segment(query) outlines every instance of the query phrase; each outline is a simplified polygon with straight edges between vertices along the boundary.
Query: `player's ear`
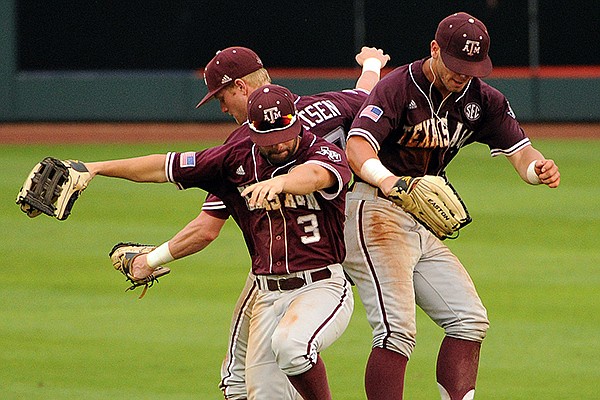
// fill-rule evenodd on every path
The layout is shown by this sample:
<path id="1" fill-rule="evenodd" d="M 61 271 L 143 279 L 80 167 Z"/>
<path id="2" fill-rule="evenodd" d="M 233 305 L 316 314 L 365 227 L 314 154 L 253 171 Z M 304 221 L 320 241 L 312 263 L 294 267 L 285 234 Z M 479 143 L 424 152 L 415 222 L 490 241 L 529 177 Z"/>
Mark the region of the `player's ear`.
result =
<path id="1" fill-rule="evenodd" d="M 436 40 L 432 40 L 430 46 L 430 51 L 431 57 L 436 58 L 439 54 L 440 49 L 439 45 Z"/>
<path id="2" fill-rule="evenodd" d="M 239 90 L 242 94 L 246 95 L 250 94 L 248 92 L 248 86 L 246 82 L 242 79 L 239 79 L 239 78 L 234 81 L 234 84 L 237 90 Z"/>

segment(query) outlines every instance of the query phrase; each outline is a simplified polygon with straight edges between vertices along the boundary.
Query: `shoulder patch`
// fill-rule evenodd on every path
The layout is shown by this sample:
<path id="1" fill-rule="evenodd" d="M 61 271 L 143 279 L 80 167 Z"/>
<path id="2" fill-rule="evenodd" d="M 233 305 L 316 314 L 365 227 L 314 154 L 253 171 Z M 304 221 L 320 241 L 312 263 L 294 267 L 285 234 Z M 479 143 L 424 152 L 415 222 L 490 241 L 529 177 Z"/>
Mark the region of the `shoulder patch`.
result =
<path id="1" fill-rule="evenodd" d="M 367 105 L 361 112 L 359 116 L 360 117 L 366 117 L 374 121 L 374 122 L 378 122 L 378 121 L 383 114 L 383 110 L 379 107 L 375 105 Z"/>
<path id="2" fill-rule="evenodd" d="M 507 104 L 508 111 L 508 115 L 514 119 L 516 119 L 516 116 L 508 100 L 506 100 Z"/>
<path id="3" fill-rule="evenodd" d="M 327 146 L 322 146 L 321 145 L 320 150 L 316 151 L 316 153 L 325 156 L 327 156 L 331 161 L 336 162 L 340 162 L 342 159 L 341 155 L 336 151 L 331 149 Z"/>
<path id="4" fill-rule="evenodd" d="M 191 167 L 195 167 L 196 163 L 196 153 L 194 152 L 185 152 L 180 154 L 180 160 L 179 158 L 180 167 L 182 168 Z"/>

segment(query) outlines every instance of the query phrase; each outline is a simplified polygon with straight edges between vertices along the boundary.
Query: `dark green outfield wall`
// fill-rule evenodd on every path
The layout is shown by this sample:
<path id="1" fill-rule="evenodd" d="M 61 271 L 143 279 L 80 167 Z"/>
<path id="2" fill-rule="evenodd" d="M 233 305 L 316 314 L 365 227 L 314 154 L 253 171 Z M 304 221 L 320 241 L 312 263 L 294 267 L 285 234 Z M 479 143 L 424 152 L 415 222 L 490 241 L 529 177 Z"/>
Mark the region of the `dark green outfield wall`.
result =
<path id="1" fill-rule="evenodd" d="M 209 121 L 230 120 L 221 113 L 215 101 L 199 109 L 194 107 L 205 91 L 204 83 L 192 73 L 128 73 L 118 74 L 107 72 L 76 74 L 38 74 L 14 72 L 2 65 L 0 97 L 0 121 Z M 524 122 L 560 121 L 579 122 L 600 121 L 600 78 L 499 78 L 486 80 L 506 95 L 520 120 Z M 296 93 L 305 94 L 328 90 L 335 90 L 353 87 L 354 81 L 350 79 L 279 79 L 275 77 L 274 82 L 287 86 Z M 7 59 L 0 54 L 2 61 Z"/>
<path id="2" fill-rule="evenodd" d="M 215 101 L 199 109 L 195 109 L 195 103 L 203 96 L 205 89 L 204 83 L 191 72 L 176 74 L 170 73 L 142 74 L 128 73 L 118 74 L 107 72 L 79 74 L 52 74 L 10 73 L 5 71 L 1 76 L 3 88 L 0 92 L 0 120 L 5 121 L 208 121 L 230 120 L 221 113 Z M 486 80 L 506 95 L 518 117 L 522 122 L 560 121 L 579 122 L 600 121 L 600 78 L 502 78 Z M 335 90 L 353 87 L 354 81 L 350 79 L 279 79 L 275 77 L 274 82 L 288 87 L 299 95 L 328 90 Z"/>

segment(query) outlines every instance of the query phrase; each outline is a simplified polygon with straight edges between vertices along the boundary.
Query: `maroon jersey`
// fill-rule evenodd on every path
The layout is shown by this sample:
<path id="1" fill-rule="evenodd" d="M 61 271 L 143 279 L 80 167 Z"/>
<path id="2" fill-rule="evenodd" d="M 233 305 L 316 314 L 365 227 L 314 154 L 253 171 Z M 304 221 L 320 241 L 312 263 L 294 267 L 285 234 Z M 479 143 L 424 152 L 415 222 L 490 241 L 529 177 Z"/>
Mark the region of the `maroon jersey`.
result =
<path id="1" fill-rule="evenodd" d="M 168 153 L 166 164 L 167 179 L 182 188 L 198 187 L 216 195 L 221 199 L 241 229 L 252 260 L 252 271 L 257 275 L 283 274 L 322 267 L 336 263 L 341 263 L 345 256 L 345 250 L 342 232 L 345 219 L 345 196 L 351 172 L 343 151 L 336 146 L 314 135 L 308 131 L 304 131 L 297 152 L 292 160 L 281 166 L 273 165 L 260 155 L 257 147 L 248 137 L 248 125 L 244 124 L 234 132 L 243 139 L 228 141 L 224 145 L 198 152 Z M 288 172 L 294 167 L 305 163 L 313 163 L 321 166 L 332 172 L 337 179 L 336 185 L 329 189 L 305 195 L 294 195 L 283 193 L 265 206 L 252 208 L 240 194 L 247 186 Z"/>
<path id="2" fill-rule="evenodd" d="M 298 111 L 297 115 L 305 129 L 309 129 L 315 135 L 321 137 L 345 150 L 346 137 L 353 120 L 368 94 L 364 89 L 353 89 L 336 92 L 325 92 L 314 95 L 296 97 L 295 104 Z M 202 207 L 203 211 L 216 218 L 225 219 L 229 218 L 229 213 L 221 200 L 212 194 L 208 194 Z M 225 143 L 247 137 L 247 130 L 236 129 L 227 139 Z"/>
<path id="3" fill-rule="evenodd" d="M 384 165 L 395 175 L 421 176 L 426 174 L 440 175 L 462 146 L 475 142 L 483 143 L 489 146 L 492 156 L 500 154 L 511 155 L 531 143 L 521 128 L 504 95 L 478 78 L 472 78 L 461 93 L 452 93 L 444 99 L 428 80 L 422 70 L 425 59 L 397 68 L 385 76 L 373 89 L 353 123 L 349 136 L 361 136 L 372 145 Z"/>

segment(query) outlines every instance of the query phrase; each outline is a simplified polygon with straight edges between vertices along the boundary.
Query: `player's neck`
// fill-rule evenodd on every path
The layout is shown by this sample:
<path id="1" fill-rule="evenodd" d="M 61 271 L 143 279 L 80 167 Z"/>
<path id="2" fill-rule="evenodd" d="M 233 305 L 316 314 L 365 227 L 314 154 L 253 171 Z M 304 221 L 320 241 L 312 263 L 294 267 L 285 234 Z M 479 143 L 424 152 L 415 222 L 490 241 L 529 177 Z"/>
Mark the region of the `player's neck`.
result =
<path id="1" fill-rule="evenodd" d="M 442 96 L 442 98 L 445 98 L 452 93 L 443 85 L 441 78 L 437 76 L 433 67 L 433 58 L 430 57 L 423 63 L 422 70 L 428 80 L 433 86 Z"/>

